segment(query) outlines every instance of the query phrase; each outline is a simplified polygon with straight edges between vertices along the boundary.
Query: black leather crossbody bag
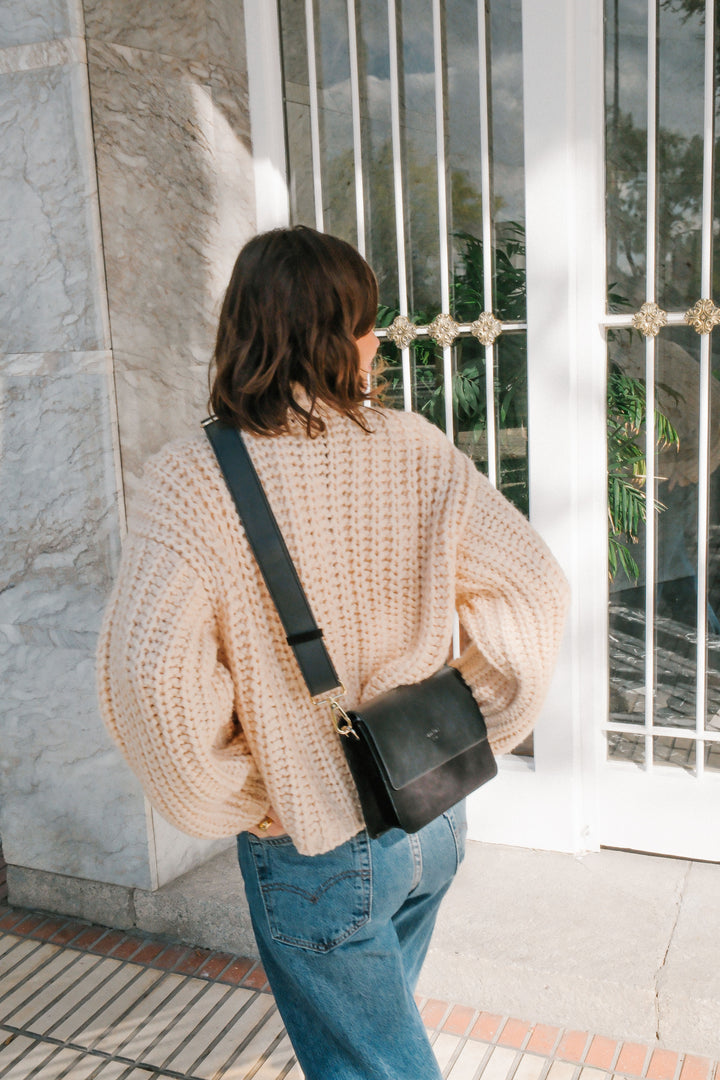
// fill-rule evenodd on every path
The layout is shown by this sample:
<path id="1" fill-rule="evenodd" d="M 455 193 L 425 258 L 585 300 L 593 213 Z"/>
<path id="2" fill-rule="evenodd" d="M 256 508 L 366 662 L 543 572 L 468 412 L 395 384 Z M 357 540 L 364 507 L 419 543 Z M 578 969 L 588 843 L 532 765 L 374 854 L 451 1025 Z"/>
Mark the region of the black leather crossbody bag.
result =
<path id="1" fill-rule="evenodd" d="M 497 774 L 497 766 L 487 739 L 486 725 L 474 697 L 458 671 L 446 665 L 424 681 L 384 692 L 355 710 L 345 710 L 340 701 L 345 692 L 327 650 L 300 581 L 241 434 L 234 428 L 212 419 L 202 422 L 233 498 L 244 530 L 314 703 L 328 703 L 357 789 L 368 833 L 374 838 L 395 827 L 414 833 Z"/>

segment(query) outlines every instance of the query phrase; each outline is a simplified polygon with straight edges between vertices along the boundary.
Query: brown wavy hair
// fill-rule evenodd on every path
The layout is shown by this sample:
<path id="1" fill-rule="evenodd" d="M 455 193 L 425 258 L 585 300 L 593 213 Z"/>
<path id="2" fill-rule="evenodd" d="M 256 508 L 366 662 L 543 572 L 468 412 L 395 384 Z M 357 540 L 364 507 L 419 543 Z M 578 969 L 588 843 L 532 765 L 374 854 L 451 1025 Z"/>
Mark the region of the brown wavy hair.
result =
<path id="1" fill-rule="evenodd" d="M 304 420 L 309 437 L 316 436 L 326 428 L 316 408 L 320 402 L 344 414 L 369 431 L 363 401 L 377 399 L 378 390 L 367 387 L 355 340 L 367 334 L 375 325 L 378 303 L 377 281 L 369 265 L 349 243 L 305 226 L 273 230 L 256 236 L 245 245 L 238 256 L 223 303 L 210 371 L 210 409 L 217 418 L 239 429 L 270 436 L 286 432 L 292 415 Z"/>

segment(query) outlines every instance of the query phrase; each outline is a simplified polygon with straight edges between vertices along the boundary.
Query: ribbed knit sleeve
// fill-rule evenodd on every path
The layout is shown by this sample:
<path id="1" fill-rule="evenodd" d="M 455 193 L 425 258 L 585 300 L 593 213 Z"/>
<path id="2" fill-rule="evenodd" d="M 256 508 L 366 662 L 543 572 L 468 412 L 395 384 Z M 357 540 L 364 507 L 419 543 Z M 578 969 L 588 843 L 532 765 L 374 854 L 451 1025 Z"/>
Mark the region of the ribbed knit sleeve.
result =
<path id="1" fill-rule="evenodd" d="M 532 729 L 544 701 L 560 644 L 569 595 L 566 579 L 548 548 L 524 517 L 476 471 L 469 484 L 471 505 L 459 542 L 456 587 L 457 608 L 460 620 L 472 642 L 456 663 L 483 710 L 493 751 L 502 754 L 520 743 Z"/>
<path id="2" fill-rule="evenodd" d="M 181 555 L 154 539 L 131 535 L 124 550 L 120 571 L 102 626 L 98 654 L 98 684 L 101 713 L 108 730 L 140 780 L 152 804 L 171 822 L 190 834 L 207 837 L 232 835 L 260 821 L 270 804 L 234 709 L 235 689 L 229 672 L 222 660 L 212 605 L 202 582 Z"/>

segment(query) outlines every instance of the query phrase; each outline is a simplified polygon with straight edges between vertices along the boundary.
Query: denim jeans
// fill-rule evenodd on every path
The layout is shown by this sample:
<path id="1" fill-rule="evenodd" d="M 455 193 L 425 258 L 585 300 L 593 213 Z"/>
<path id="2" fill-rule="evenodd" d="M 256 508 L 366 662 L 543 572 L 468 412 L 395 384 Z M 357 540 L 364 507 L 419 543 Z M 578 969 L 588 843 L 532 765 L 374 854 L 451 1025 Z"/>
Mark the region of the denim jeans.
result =
<path id="1" fill-rule="evenodd" d="M 463 857 L 466 827 L 464 804 L 460 804 L 412 836 L 396 829 L 372 841 L 364 831 L 334 850 L 319 856 L 300 856 L 289 837 L 259 839 L 245 832 L 238 836 L 238 854 L 259 952 L 280 1012 L 307 1080 L 440 1080 L 441 1075 L 412 995 L 428 948 L 439 906 Z"/>

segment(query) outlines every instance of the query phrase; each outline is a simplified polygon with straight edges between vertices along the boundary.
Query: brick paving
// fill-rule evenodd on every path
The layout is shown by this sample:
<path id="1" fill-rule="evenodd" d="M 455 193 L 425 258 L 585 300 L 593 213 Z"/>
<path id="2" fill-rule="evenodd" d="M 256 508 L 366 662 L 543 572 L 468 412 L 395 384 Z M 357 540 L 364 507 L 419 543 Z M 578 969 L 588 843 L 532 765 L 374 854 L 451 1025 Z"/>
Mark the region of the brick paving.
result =
<path id="1" fill-rule="evenodd" d="M 135 930 L 123 932 L 72 919 L 15 909 L 0 900 L 0 1075 L 11 1080 L 146 1080 L 243 1080 L 301 1080 L 302 1076 L 278 1017 L 262 966 L 254 960 L 220 951 L 193 948 Z M 447 1080 L 663 1080 L 720 1080 L 718 1061 L 635 1042 L 622 1042 L 599 1033 L 578 1031 L 489 1012 L 466 1004 L 419 998 L 418 1006 Z"/>

